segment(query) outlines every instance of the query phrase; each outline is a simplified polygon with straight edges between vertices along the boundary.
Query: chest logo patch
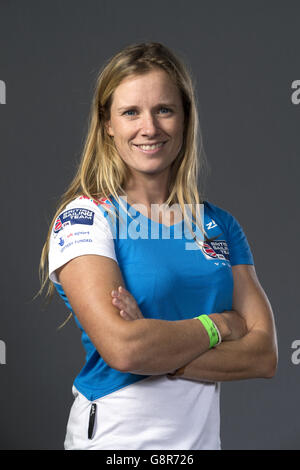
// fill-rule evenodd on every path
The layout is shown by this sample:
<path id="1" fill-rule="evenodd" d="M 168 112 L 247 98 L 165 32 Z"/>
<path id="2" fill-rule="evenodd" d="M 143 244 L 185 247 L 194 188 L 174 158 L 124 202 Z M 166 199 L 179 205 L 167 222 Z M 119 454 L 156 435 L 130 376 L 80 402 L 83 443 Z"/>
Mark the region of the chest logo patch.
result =
<path id="1" fill-rule="evenodd" d="M 225 260 L 229 261 L 229 251 L 227 243 L 225 240 L 215 240 L 213 241 L 207 242 L 209 241 L 203 242 L 202 249 L 202 251 L 206 258 L 209 259 L 221 260 Z"/>

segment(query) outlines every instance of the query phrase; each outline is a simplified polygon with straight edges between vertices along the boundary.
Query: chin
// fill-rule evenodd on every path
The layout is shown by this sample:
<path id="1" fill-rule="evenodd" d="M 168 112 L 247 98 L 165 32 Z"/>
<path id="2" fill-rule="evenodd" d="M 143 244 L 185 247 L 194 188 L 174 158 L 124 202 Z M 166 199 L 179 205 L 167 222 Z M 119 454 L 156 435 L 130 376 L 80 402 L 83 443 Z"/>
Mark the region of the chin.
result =
<path id="1" fill-rule="evenodd" d="M 159 174 L 166 170 L 167 170 L 168 167 L 161 167 L 157 166 L 155 167 L 151 166 L 153 167 L 144 168 L 136 170 L 142 173 L 151 174 Z"/>

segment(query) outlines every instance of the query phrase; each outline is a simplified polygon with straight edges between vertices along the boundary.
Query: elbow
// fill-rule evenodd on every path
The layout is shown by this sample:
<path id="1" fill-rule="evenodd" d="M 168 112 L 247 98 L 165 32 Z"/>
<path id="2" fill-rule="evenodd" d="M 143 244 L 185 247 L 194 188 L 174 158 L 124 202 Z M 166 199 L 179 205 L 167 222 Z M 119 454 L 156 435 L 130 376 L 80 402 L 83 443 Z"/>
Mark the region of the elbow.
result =
<path id="1" fill-rule="evenodd" d="M 108 361 L 106 361 L 110 367 L 120 372 L 127 373 L 133 370 L 137 370 L 137 364 L 136 360 L 138 356 L 139 358 L 137 351 L 134 350 L 132 342 L 126 341 L 122 343 L 120 341 L 117 346 L 115 345 Z"/>
<path id="2" fill-rule="evenodd" d="M 134 347 L 132 343 L 126 343 L 124 346 L 123 353 L 119 359 L 117 365 L 119 371 L 124 373 L 128 373 L 132 371 L 138 370 L 140 366 L 137 361 L 137 360 L 140 356 L 139 354 Z"/>
<path id="3" fill-rule="evenodd" d="M 136 334 L 137 329 L 135 326 L 135 330 L 128 330 L 128 327 L 118 344 L 119 347 L 117 353 L 115 349 L 114 359 L 115 369 L 125 373 L 135 373 L 131 371 L 137 371 L 143 369 L 144 365 L 145 349 L 145 335 L 140 333 L 139 329 Z M 144 332 L 144 328 L 141 320 L 139 319 L 136 324 L 140 328 L 142 328 L 141 332 Z M 134 321 L 128 322 L 124 320 L 132 325 L 136 322 Z"/>
<path id="4" fill-rule="evenodd" d="M 120 372 L 126 373 L 132 370 L 132 359 L 128 349 L 121 347 L 117 347 L 109 357 L 105 358 L 102 356 L 106 363 L 112 368 Z"/>
<path id="5" fill-rule="evenodd" d="M 263 376 L 263 378 L 271 379 L 272 378 L 276 375 L 278 363 L 278 356 L 277 351 L 273 351 L 272 353 L 268 354 L 268 356 L 265 361 Z"/>
<path id="6" fill-rule="evenodd" d="M 128 370 L 128 363 L 126 357 L 125 357 L 122 355 L 120 355 L 120 356 L 112 358 L 112 357 L 106 360 L 104 358 L 105 361 L 111 368 L 120 372 L 127 372 Z"/>
<path id="7" fill-rule="evenodd" d="M 113 330 L 111 329 L 105 339 L 98 337 L 94 339 L 94 344 L 99 354 L 108 366 L 117 371 L 125 373 L 135 369 L 138 353 L 135 346 L 136 343 L 135 338 L 130 327 L 135 321 L 120 320 L 125 323 L 119 323 Z"/>
<path id="8" fill-rule="evenodd" d="M 119 332 L 107 345 L 108 349 L 106 354 L 107 360 L 102 356 L 105 361 L 112 368 L 121 372 L 126 373 L 137 370 L 141 367 L 141 359 L 143 356 L 143 346 L 144 342 L 140 338 L 144 338 L 144 335 L 136 333 L 137 327 L 140 328 L 143 326 L 140 318 L 135 325 L 135 321 L 130 321 L 124 320 L 124 324 L 127 327 L 119 331 Z"/>

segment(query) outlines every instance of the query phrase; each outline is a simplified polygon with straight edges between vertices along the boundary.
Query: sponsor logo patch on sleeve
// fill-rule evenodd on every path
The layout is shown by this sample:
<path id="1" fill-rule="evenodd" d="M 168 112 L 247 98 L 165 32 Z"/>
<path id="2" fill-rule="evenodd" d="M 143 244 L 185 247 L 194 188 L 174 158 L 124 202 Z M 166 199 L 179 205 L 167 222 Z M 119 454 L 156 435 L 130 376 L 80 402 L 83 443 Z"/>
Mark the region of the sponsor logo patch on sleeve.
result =
<path id="1" fill-rule="evenodd" d="M 90 210 L 83 208 L 76 208 L 70 209 L 65 211 L 58 216 L 54 224 L 53 232 L 56 234 L 60 232 L 64 227 L 71 225 L 79 224 L 86 225 L 93 225 L 94 221 L 94 212 Z"/>

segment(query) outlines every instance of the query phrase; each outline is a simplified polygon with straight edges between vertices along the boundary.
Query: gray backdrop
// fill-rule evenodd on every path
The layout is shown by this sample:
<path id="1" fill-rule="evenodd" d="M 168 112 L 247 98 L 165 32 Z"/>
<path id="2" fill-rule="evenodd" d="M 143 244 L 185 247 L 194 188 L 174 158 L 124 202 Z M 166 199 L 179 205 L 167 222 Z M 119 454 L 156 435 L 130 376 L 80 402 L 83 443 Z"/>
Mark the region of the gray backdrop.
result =
<path id="1" fill-rule="evenodd" d="M 297 1 L 252 1 L 153 0 L 149 2 L 138 0 L 84 0 L 18 1 L 0 0 L 0 124 L 2 227 L 1 311 L 0 326 L 0 449 L 62 449 L 66 423 L 72 401 L 71 384 L 85 361 L 76 324 L 72 320 L 61 330 L 56 330 L 68 313 L 58 297 L 45 309 L 42 299 L 31 300 L 39 288 L 38 267 L 41 251 L 57 200 L 72 179 L 87 130 L 87 120 L 95 79 L 103 61 L 130 43 L 148 40 L 161 42 L 173 49 L 190 65 L 196 78 L 200 117 L 205 149 L 210 168 L 207 184 L 207 199 L 235 214 L 244 228 L 254 255 L 257 273 L 273 307 L 279 342 L 279 366 L 275 378 L 240 381 L 222 384 L 221 404 L 223 449 L 300 449 L 300 421 L 298 412 L 300 356 L 292 347 L 293 342 L 300 339 L 298 271 L 299 262 L 298 245 L 299 224 L 298 211 L 300 93 L 299 25 L 300 5 Z"/>

